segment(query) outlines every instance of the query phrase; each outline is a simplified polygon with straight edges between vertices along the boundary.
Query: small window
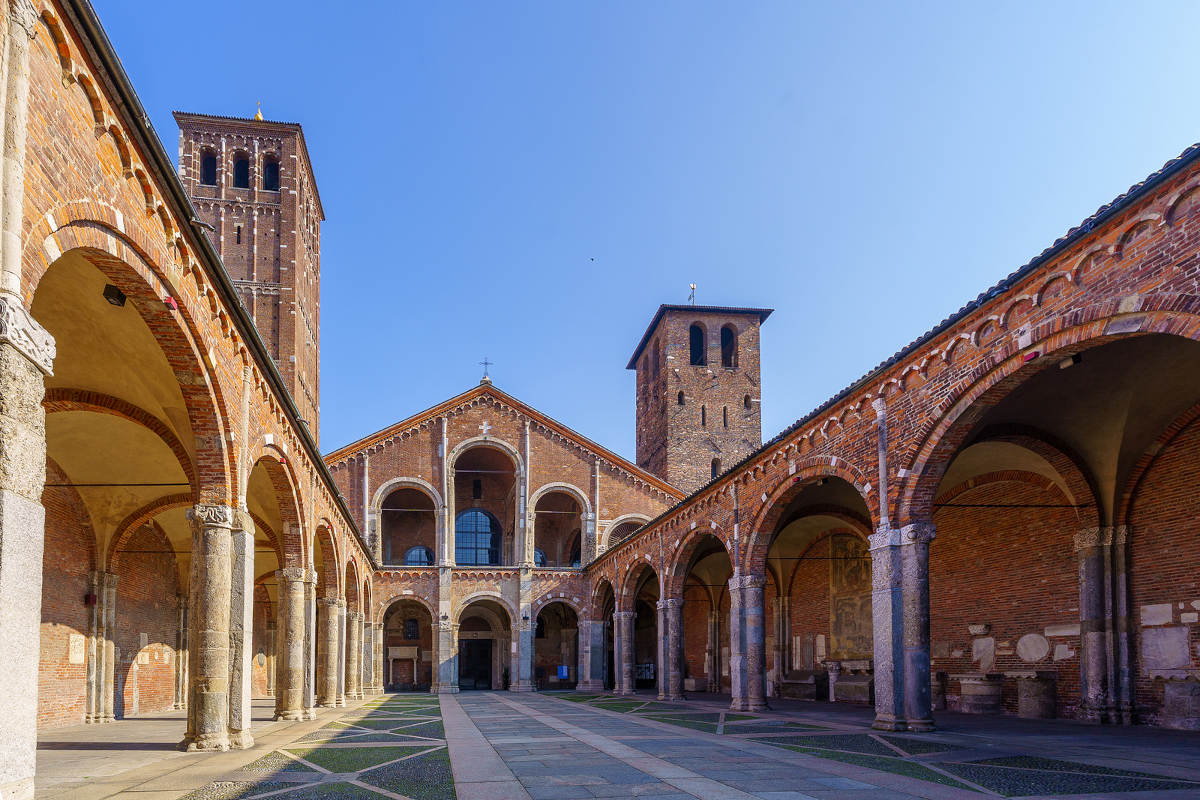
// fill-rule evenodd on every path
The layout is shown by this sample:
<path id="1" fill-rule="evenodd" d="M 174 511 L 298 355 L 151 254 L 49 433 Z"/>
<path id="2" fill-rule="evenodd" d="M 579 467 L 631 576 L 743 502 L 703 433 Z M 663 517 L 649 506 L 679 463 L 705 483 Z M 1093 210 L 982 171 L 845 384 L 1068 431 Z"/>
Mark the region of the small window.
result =
<path id="1" fill-rule="evenodd" d="M 417 618 L 409 618 L 404 620 L 404 639 L 410 641 L 415 640 L 419 640 L 419 624 Z"/>
<path id="2" fill-rule="evenodd" d="M 279 191 L 279 179 L 280 175 L 279 166 L 279 162 L 272 156 L 264 157 L 262 177 L 263 189 L 267 191 Z"/>
<path id="3" fill-rule="evenodd" d="M 534 555 L 534 567 L 546 567 L 546 556 L 544 551 L 540 548 L 535 548 Z"/>
<path id="4" fill-rule="evenodd" d="M 721 463 L 719 458 L 713 458 L 711 464 L 711 478 L 715 479 L 715 478 L 719 476 L 721 472 Z"/>
<path id="5" fill-rule="evenodd" d="M 706 406 L 702 405 L 701 412 L 701 423 L 702 427 L 706 427 L 707 421 Z"/>
<path id="6" fill-rule="evenodd" d="M 677 402 L 678 406 L 685 406 L 685 396 L 683 391 L 679 391 L 677 397 Z"/>
<path id="7" fill-rule="evenodd" d="M 728 410 L 727 406 L 722 408 L 723 427 L 727 430 L 729 426 L 728 419 Z"/>
<path id="8" fill-rule="evenodd" d="M 208 186 L 217 186 L 217 160 L 215 155 L 211 152 L 206 152 L 201 155 L 200 174 L 200 184 Z"/>
<path id="9" fill-rule="evenodd" d="M 472 498 L 476 500 L 482 499 L 482 479 L 474 479 L 472 482 Z"/>
<path id="10" fill-rule="evenodd" d="M 236 243 L 241 245 L 242 241 L 242 226 L 237 224 L 236 229 Z"/>
<path id="11" fill-rule="evenodd" d="M 752 406 L 752 403 L 750 395 L 744 395 L 743 401 L 744 409 L 746 410 L 750 410 Z"/>
<path id="12" fill-rule="evenodd" d="M 410 566 L 431 566 L 434 562 L 432 549 L 422 546 L 415 546 L 410 548 L 405 552 L 404 564 Z"/>
<path id="13" fill-rule="evenodd" d="M 721 351 L 722 367 L 732 369 L 737 367 L 737 334 L 732 325 L 724 325 L 721 330 Z"/>
<path id="14" fill-rule="evenodd" d="M 698 324 L 691 324 L 689 331 L 690 359 L 691 365 L 698 366 L 703 366 L 707 364 L 705 340 L 705 336 L 703 328 Z"/>
<path id="15" fill-rule="evenodd" d="M 235 157 L 233 175 L 233 184 L 235 188 L 249 188 L 249 159 L 243 155 Z"/>

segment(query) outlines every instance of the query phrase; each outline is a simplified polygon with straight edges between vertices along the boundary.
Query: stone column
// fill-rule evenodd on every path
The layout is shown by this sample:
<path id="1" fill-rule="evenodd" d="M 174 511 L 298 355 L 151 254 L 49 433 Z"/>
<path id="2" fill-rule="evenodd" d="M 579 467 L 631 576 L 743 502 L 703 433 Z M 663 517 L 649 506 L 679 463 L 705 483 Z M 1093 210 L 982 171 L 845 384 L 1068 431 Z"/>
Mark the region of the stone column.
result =
<path id="1" fill-rule="evenodd" d="M 743 601 L 742 605 L 745 633 L 744 637 L 746 681 L 746 710 L 751 711 L 760 711 L 767 707 L 765 697 L 765 638 L 764 601 L 763 592 L 766 582 L 765 575 L 748 575 L 743 578 Z"/>
<path id="2" fill-rule="evenodd" d="M 604 636 L 604 622 L 582 619 L 579 622 L 578 671 L 577 690 L 591 692 L 602 691 L 604 686 L 605 641 Z"/>
<path id="3" fill-rule="evenodd" d="M 111 573 L 103 573 L 103 590 L 100 600 L 102 604 L 103 632 L 102 644 L 104 655 L 100 676 L 100 722 L 105 723 L 115 722 L 115 693 L 116 689 L 115 668 L 117 653 L 114 639 L 116 627 L 115 621 L 116 613 L 116 595 L 118 576 Z"/>
<path id="4" fill-rule="evenodd" d="M 634 669 L 634 619 L 635 615 L 633 611 L 614 611 L 616 669 L 618 673 L 615 689 L 615 694 L 626 695 L 633 694 L 635 690 Z"/>
<path id="5" fill-rule="evenodd" d="M 667 657 L 666 672 L 667 700 L 683 700 L 683 600 L 679 598 L 671 598 L 665 601 L 666 635 L 659 637 L 664 640 Z"/>
<path id="6" fill-rule="evenodd" d="M 346 616 L 347 632 L 346 661 L 346 692 L 348 700 L 358 700 L 362 698 L 360 684 L 360 679 L 361 631 L 362 633 L 361 616 L 357 611 L 348 611 Z"/>
<path id="7" fill-rule="evenodd" d="M 729 666 L 731 690 L 731 711 L 748 711 L 748 693 L 745 649 L 746 651 L 746 633 L 743 606 L 743 577 L 736 574 L 728 581 L 730 600 L 730 649 Z"/>
<path id="8" fill-rule="evenodd" d="M 303 701 L 304 719 L 316 719 L 316 642 L 317 638 L 316 617 L 316 591 L 317 577 L 315 571 L 307 570 L 304 587 L 304 632 L 302 645 L 303 651 Z"/>
<path id="9" fill-rule="evenodd" d="M 365 699 L 369 694 L 372 671 L 371 665 L 373 650 L 373 627 L 366 617 L 366 611 L 360 615 L 362 622 L 361 647 L 360 660 L 360 696 Z"/>
<path id="10" fill-rule="evenodd" d="M 247 749 L 255 743 L 251 732 L 253 691 L 252 684 L 254 583 L 255 551 L 254 547 L 255 529 L 253 521 L 248 511 L 239 509 L 234 516 L 234 526 L 231 532 L 230 659 L 231 669 L 229 705 L 229 738 L 231 748 Z"/>
<path id="11" fill-rule="evenodd" d="M 668 634 L 665 609 L 665 601 L 660 599 L 655 605 L 655 631 L 656 635 L 655 652 L 655 686 L 657 699 L 661 701 L 666 699 L 667 695 L 669 650 Z"/>
<path id="12" fill-rule="evenodd" d="M 181 593 L 177 598 L 178 606 L 175 657 L 175 694 L 173 709 L 180 710 L 186 709 L 187 685 L 185 654 L 188 648 L 187 637 L 187 597 Z"/>
<path id="13" fill-rule="evenodd" d="M 1106 603 L 1109 587 L 1106 579 L 1112 541 L 1112 527 L 1082 529 L 1075 535 L 1074 542 L 1078 560 L 1079 577 L 1081 701 L 1078 713 L 1079 719 L 1097 723 L 1110 721 L 1114 715 L 1110 697 L 1108 640 L 1110 623 Z"/>
<path id="14" fill-rule="evenodd" d="M 772 655 L 772 666 L 775 676 L 775 689 L 774 696 L 780 696 L 780 688 L 782 680 L 789 668 L 788 657 L 788 646 L 790 638 L 790 607 L 789 598 L 785 596 L 777 596 L 774 601 L 773 627 L 774 631 L 774 645 Z"/>
<path id="15" fill-rule="evenodd" d="M 719 693 L 721 689 L 721 653 L 720 630 L 720 615 L 715 601 L 711 607 L 708 622 L 708 642 L 705 657 L 707 681 L 707 691 L 711 693 Z"/>
<path id="16" fill-rule="evenodd" d="M 189 685 L 188 731 L 180 747 L 189 751 L 226 750 L 230 749 L 229 728 L 229 710 L 231 671 L 230 655 L 232 536 L 234 510 L 230 506 L 201 504 L 192 507 L 187 514 L 192 528 L 190 607 L 191 674 Z"/>
<path id="17" fill-rule="evenodd" d="M 903 641 L 903 612 L 901 550 L 901 531 L 889 528 L 882 528 L 870 537 L 870 551 L 872 559 L 872 608 L 874 671 L 876 712 L 873 729 L 893 731 L 904 730 Z"/>
<path id="18" fill-rule="evenodd" d="M 336 663 L 335 672 L 337 685 L 335 706 L 344 707 L 347 700 L 346 673 L 347 623 L 347 612 L 344 601 L 339 600 L 336 619 L 336 631 L 335 654 Z"/>
<path id="19" fill-rule="evenodd" d="M 381 622 L 370 623 L 371 641 L 371 671 L 370 692 L 372 696 L 382 694 L 383 635 Z M 421 662 L 418 658 L 418 668 Z"/>
<path id="20" fill-rule="evenodd" d="M 447 614 L 438 622 L 437 634 L 438 638 L 437 693 L 455 693 L 459 692 L 458 665 L 457 661 L 458 651 L 458 625 L 450 621 Z"/>
<path id="21" fill-rule="evenodd" d="M 903 704 L 906 728 L 913 731 L 932 731 L 934 727 L 932 712 L 928 562 L 929 543 L 935 538 L 936 532 L 932 522 L 920 522 L 901 528 L 901 558 L 903 609 L 904 700 Z"/>
<path id="22" fill-rule="evenodd" d="M 512 647 L 509 690 L 515 692 L 523 692 L 532 691 L 533 634 L 531 620 L 527 617 L 512 625 Z"/>
<path id="23" fill-rule="evenodd" d="M 274 698 L 276 693 L 276 680 L 277 662 L 275 646 L 277 639 L 277 625 L 273 620 L 266 623 L 266 629 L 264 646 L 266 661 L 266 696 Z"/>
<path id="24" fill-rule="evenodd" d="M 1128 526 L 1115 526 L 1113 530 L 1111 559 L 1113 575 L 1111 583 L 1114 591 L 1112 609 L 1115 655 L 1114 696 L 1116 711 L 1114 722 L 1126 725 L 1134 725 L 1134 676 L 1131 661 L 1131 637 L 1134 626 L 1131 614 L 1131 600 L 1128 579 L 1128 560 L 1127 543 L 1129 532 Z"/>
<path id="25" fill-rule="evenodd" d="M 318 643 L 318 658 L 319 662 L 318 681 L 318 704 L 322 707 L 336 707 L 338 699 L 338 671 L 339 667 L 338 648 L 339 640 L 338 629 L 340 600 L 336 598 L 322 598 L 317 601 L 318 613 L 318 625 L 320 636 Z"/>
<path id="26" fill-rule="evenodd" d="M 301 567 L 287 567 L 276 572 L 278 599 L 278 632 L 276 690 L 276 720 L 299 720 L 304 718 L 304 655 L 306 570 Z"/>

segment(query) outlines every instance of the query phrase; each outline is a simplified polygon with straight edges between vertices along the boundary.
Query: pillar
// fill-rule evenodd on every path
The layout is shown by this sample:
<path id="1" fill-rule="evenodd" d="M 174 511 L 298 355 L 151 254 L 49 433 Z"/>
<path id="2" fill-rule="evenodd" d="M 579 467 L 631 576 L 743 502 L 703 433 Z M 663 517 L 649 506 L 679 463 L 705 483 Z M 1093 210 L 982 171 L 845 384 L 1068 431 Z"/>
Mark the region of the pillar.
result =
<path id="1" fill-rule="evenodd" d="M 683 600 L 679 598 L 670 598 L 665 601 L 664 613 L 666 624 L 665 636 L 660 630 L 660 638 L 665 642 L 666 658 L 666 696 L 668 700 L 683 700 Z"/>
<path id="2" fill-rule="evenodd" d="M 578 633 L 579 638 L 578 653 L 577 690 L 589 692 L 604 691 L 604 668 L 606 661 L 605 627 L 603 621 L 580 619 Z"/>
<path id="3" fill-rule="evenodd" d="M 618 652 L 620 659 L 619 671 L 620 679 L 617 694 L 633 695 L 636 690 L 634 663 L 635 654 L 634 650 L 635 612 L 615 612 L 614 616 L 617 626 Z"/>
<path id="4" fill-rule="evenodd" d="M 322 707 L 336 707 L 339 694 L 338 671 L 339 667 L 338 648 L 339 641 L 338 624 L 340 615 L 339 606 L 341 601 L 336 598 L 321 598 L 317 600 L 319 637 L 318 644 L 318 704 Z"/>
<path id="5" fill-rule="evenodd" d="M 277 660 L 276 656 L 277 626 L 275 620 L 266 622 L 266 631 L 264 639 L 264 648 L 266 660 L 266 696 L 275 698 L 276 689 Z"/>
<path id="6" fill-rule="evenodd" d="M 748 575 L 743 577 L 743 595 L 742 612 L 745 630 L 744 643 L 745 650 L 746 690 L 746 710 L 751 711 L 759 711 L 766 708 L 765 691 L 765 634 L 764 589 L 766 582 L 765 575 Z"/>
<path id="7" fill-rule="evenodd" d="M 355 611 L 348 611 L 346 617 L 347 632 L 346 647 L 346 695 L 348 700 L 356 700 L 361 699 L 360 679 L 361 634 L 362 630 L 361 615 Z"/>
<path id="8" fill-rule="evenodd" d="M 335 706 L 344 708 L 347 700 L 346 687 L 347 610 L 344 601 L 340 601 L 336 611 L 336 628 L 335 655 L 336 663 L 335 672 L 337 684 Z"/>
<path id="9" fill-rule="evenodd" d="M 173 709 L 180 710 L 186 709 L 187 685 L 187 678 L 185 654 L 188 648 L 187 639 L 187 597 L 181 593 L 177 598 L 178 607 L 177 616 L 174 681 L 174 696 Z"/>
<path id="10" fill-rule="evenodd" d="M 532 691 L 533 633 L 531 620 L 526 616 L 512 626 L 510 681 L 509 690 L 515 692 L 523 692 Z"/>
<path id="11" fill-rule="evenodd" d="M 314 571 L 308 570 L 305 575 L 304 591 L 302 649 L 303 657 L 303 689 L 302 693 L 303 719 L 315 719 L 316 693 L 316 593 L 317 577 Z"/>
<path id="12" fill-rule="evenodd" d="M 101 616 L 103 621 L 101 647 L 103 651 L 103 658 L 98 676 L 99 686 L 99 723 L 115 722 L 115 666 L 117 654 L 115 640 L 116 595 L 118 576 L 111 573 L 102 573 L 102 584 L 99 599 L 101 606 Z"/>
<path id="13" fill-rule="evenodd" d="M 730 601 L 730 651 L 729 664 L 731 691 L 731 711 L 748 711 L 748 690 L 745 652 L 746 644 L 746 634 L 743 607 L 744 594 L 742 590 L 743 584 L 742 576 L 735 574 L 728 581 Z"/>
<path id="14" fill-rule="evenodd" d="M 778 594 L 773 602 L 774 606 L 773 622 L 774 636 L 774 643 L 771 662 L 775 677 L 775 697 L 780 695 L 780 685 L 789 667 L 788 650 L 791 629 L 790 622 L 790 600 L 786 595 Z"/>
<path id="15" fill-rule="evenodd" d="M 231 570 L 230 623 L 229 645 L 230 649 L 229 739 L 231 748 L 248 749 L 254 742 L 251 732 L 253 691 L 252 686 L 254 578 L 255 572 L 254 523 L 248 511 L 242 509 L 235 512 L 230 544 Z"/>
<path id="16" fill-rule="evenodd" d="M 276 572 L 278 599 L 278 616 L 276 694 L 276 720 L 299 720 L 304 718 L 304 643 L 306 570 L 301 567 L 287 567 Z"/>
<path id="17" fill-rule="evenodd" d="M 188 728 L 180 747 L 189 751 L 221 751 L 230 749 L 229 726 L 229 709 L 231 674 L 230 645 L 232 573 L 232 529 L 235 511 L 227 505 L 199 504 L 189 509 L 188 516 L 192 529 L 189 638 L 191 649 L 189 685 Z"/>
<path id="18" fill-rule="evenodd" d="M 904 730 L 903 643 L 903 611 L 901 553 L 901 534 L 899 530 L 883 527 L 870 537 L 870 552 L 872 560 L 872 606 L 874 674 L 876 704 L 873 728 L 879 730 Z"/>
<path id="19" fill-rule="evenodd" d="M 372 671 L 371 666 L 371 658 L 373 651 L 373 626 L 367 619 L 367 615 L 364 611 L 360 616 L 362 628 L 360 654 L 360 697 L 365 698 L 369 695 Z"/>
<path id="20" fill-rule="evenodd" d="M 903 628 L 902 641 L 904 664 L 903 680 L 905 724 L 908 730 L 920 732 L 933 730 L 931 678 L 928 544 L 937 536 L 934 526 L 930 521 L 905 526 L 901 530 L 901 559 L 903 606 Z"/>
<path id="21" fill-rule="evenodd" d="M 382 622 L 369 623 L 370 641 L 369 680 L 368 694 L 374 696 L 382 693 L 382 661 L 383 657 L 382 646 Z M 416 664 L 419 670 L 420 658 Z"/>
<path id="22" fill-rule="evenodd" d="M 1113 527 L 1081 529 L 1074 538 L 1079 572 L 1081 702 L 1077 717 L 1083 720 L 1098 723 L 1121 721 L 1115 704 L 1116 649 L 1112 648 L 1114 628 L 1112 611 L 1114 606 L 1113 581 Z"/>
<path id="23" fill-rule="evenodd" d="M 34 795 L 39 649 L 45 512 L 41 502 L 45 478 L 46 456 L 44 399 L 44 377 L 50 375 L 56 347 L 51 336 L 25 309 L 20 298 L 25 140 L 28 111 L 28 55 L 31 38 L 36 34 L 36 9 L 32 3 L 8 3 L 1 25 L 6 25 L 4 52 L 3 161 L 3 181 L 0 196 L 0 343 L 0 660 L 5 676 L 0 688 L 0 794 L 6 800 L 26 800 Z"/>
<path id="24" fill-rule="evenodd" d="M 459 684 L 457 656 L 458 652 L 458 625 L 452 622 L 447 614 L 443 614 L 441 619 L 437 621 L 437 657 L 436 692 L 441 693 L 457 693 L 460 688 Z"/>
<path id="25" fill-rule="evenodd" d="M 720 618 L 717 601 L 713 599 L 708 619 L 708 637 L 705 657 L 707 681 L 707 691 L 711 693 L 719 693 L 721 689 L 721 654 L 720 631 Z"/>

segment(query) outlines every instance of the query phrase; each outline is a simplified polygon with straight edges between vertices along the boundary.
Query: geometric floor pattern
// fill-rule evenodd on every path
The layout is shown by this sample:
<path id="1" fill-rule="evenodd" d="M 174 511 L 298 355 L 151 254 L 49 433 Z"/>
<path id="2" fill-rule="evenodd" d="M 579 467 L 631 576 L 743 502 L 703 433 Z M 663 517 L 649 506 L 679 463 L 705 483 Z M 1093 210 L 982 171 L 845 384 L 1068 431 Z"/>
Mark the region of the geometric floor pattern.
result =
<path id="1" fill-rule="evenodd" d="M 236 800 L 271 797 L 286 800 L 341 798 L 348 800 L 378 800 L 383 797 L 423 800 L 454 800 L 455 794 L 437 696 L 425 695 L 385 695 L 284 747 L 267 754 L 227 777 L 185 795 L 185 800 Z"/>

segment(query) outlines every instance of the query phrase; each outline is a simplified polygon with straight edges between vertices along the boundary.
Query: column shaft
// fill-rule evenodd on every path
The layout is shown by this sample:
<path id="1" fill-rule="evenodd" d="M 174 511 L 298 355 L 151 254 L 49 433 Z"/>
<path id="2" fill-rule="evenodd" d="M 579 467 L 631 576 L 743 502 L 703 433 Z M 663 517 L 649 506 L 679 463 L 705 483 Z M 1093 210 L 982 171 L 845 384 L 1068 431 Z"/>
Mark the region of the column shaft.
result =
<path id="1" fill-rule="evenodd" d="M 304 642 L 306 569 L 298 567 L 287 567 L 276 572 L 278 599 L 278 631 L 276 689 L 276 720 L 301 720 L 304 716 Z"/>
<path id="2" fill-rule="evenodd" d="M 231 748 L 246 749 L 254 745 L 251 731 L 252 717 L 253 602 L 254 596 L 254 549 L 255 527 L 248 511 L 240 510 L 235 515 L 235 524 L 231 534 L 230 664 L 231 672 L 229 707 L 229 732 Z"/>
<path id="3" fill-rule="evenodd" d="M 758 711 L 766 708 L 765 691 L 765 635 L 764 590 L 766 580 L 764 576 L 746 576 L 744 580 L 743 599 L 743 616 L 745 627 L 746 708 L 750 711 Z"/>
<path id="4" fill-rule="evenodd" d="M 667 673 L 666 677 L 667 699 L 678 700 L 683 698 L 683 600 L 679 598 L 670 598 L 665 603 L 666 635 L 661 637 L 665 642 L 667 658 Z"/>
<path id="5" fill-rule="evenodd" d="M 901 528 L 901 553 L 902 587 L 904 610 L 903 634 L 904 672 L 903 680 L 905 725 L 910 731 L 930 731 L 934 729 L 932 713 L 928 563 L 929 543 L 936 537 L 933 523 L 917 523 Z"/>
<path id="6" fill-rule="evenodd" d="M 616 654 L 619 659 L 618 669 L 619 679 L 616 689 L 617 694 L 627 695 L 635 693 L 634 660 L 634 632 L 635 614 L 631 611 L 620 611 L 614 613 L 614 620 L 616 627 Z"/>
<path id="7" fill-rule="evenodd" d="M 731 691 L 731 710 L 738 711 L 748 710 L 748 693 L 745 651 L 746 647 L 746 629 L 743 608 L 744 597 L 742 576 L 736 575 L 728 581 L 730 600 L 730 653 L 729 664 Z"/>
<path id="8" fill-rule="evenodd" d="M 900 562 L 900 530 L 883 528 L 870 537 L 870 551 L 872 559 L 872 608 L 874 671 L 876 713 L 873 728 L 880 730 L 904 730 L 904 724 L 902 572 Z"/>
<path id="9" fill-rule="evenodd" d="M 348 700 L 356 700 L 361 699 L 360 682 L 361 678 L 360 665 L 362 627 L 360 613 L 350 610 L 347 614 L 346 682 L 347 696 Z"/>
<path id="10" fill-rule="evenodd" d="M 318 674 L 318 704 L 323 707 L 336 707 L 338 698 L 338 641 L 339 601 L 335 598 L 320 598 L 318 602 L 318 624 L 320 635 L 318 646 L 319 669 Z"/>
<path id="11" fill-rule="evenodd" d="M 189 690 L 188 732 L 180 746 L 188 751 L 229 749 L 229 708 L 231 669 L 230 656 L 231 584 L 231 532 L 234 516 L 232 507 L 219 505 L 196 505 L 188 512 L 192 528 L 192 565 L 190 591 L 190 618 L 191 670 Z"/>

